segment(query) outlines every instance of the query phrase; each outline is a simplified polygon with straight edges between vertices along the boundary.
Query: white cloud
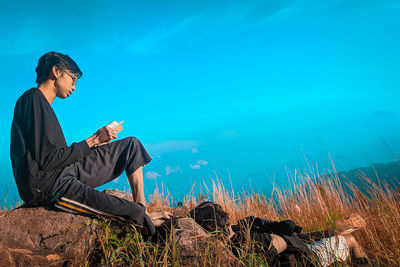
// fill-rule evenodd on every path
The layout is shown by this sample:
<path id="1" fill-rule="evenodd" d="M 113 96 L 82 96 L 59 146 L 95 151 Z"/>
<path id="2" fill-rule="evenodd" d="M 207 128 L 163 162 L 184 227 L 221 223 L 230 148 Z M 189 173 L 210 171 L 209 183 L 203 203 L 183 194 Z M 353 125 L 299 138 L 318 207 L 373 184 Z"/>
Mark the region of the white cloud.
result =
<path id="1" fill-rule="evenodd" d="M 165 170 L 167 176 L 172 173 L 180 172 L 184 172 L 183 171 L 179 165 L 174 167 L 168 166 L 166 167 Z"/>
<path id="2" fill-rule="evenodd" d="M 158 173 L 154 171 L 148 171 L 145 173 L 145 177 L 148 179 L 155 179 L 159 177 L 160 177 L 162 176 Z"/>
<path id="3" fill-rule="evenodd" d="M 197 164 L 202 165 L 208 165 L 208 161 L 204 160 L 199 160 L 198 159 Z"/>
<path id="4" fill-rule="evenodd" d="M 194 147 L 194 148 L 191 149 L 192 153 L 198 153 L 198 149 Z"/>
<path id="5" fill-rule="evenodd" d="M 154 144 L 146 144 L 145 146 L 151 154 L 161 155 L 161 154 L 170 152 L 174 152 L 191 149 L 192 148 L 200 144 L 199 143 L 198 141 L 188 140 L 167 140 L 169 141 L 164 141 Z"/>
<path id="6" fill-rule="evenodd" d="M 196 160 L 198 161 L 194 164 L 190 164 L 190 168 L 195 169 L 200 169 L 202 165 L 203 166 L 208 165 L 208 161 L 204 160 Z"/>
<path id="7" fill-rule="evenodd" d="M 190 168 L 195 169 L 200 169 L 201 166 L 198 164 L 190 164 Z"/>

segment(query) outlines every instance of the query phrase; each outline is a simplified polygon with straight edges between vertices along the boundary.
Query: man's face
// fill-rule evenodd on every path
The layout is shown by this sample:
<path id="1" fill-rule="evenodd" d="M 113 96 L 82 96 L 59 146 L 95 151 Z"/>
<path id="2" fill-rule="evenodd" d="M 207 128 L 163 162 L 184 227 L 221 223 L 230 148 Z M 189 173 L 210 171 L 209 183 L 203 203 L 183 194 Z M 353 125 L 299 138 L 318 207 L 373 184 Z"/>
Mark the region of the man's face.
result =
<path id="1" fill-rule="evenodd" d="M 58 79 L 56 79 L 55 85 L 57 89 L 56 93 L 57 97 L 64 98 L 63 99 L 71 95 L 74 90 L 75 92 L 75 86 L 77 79 L 77 75 L 73 73 L 68 70 L 61 70 Z"/>

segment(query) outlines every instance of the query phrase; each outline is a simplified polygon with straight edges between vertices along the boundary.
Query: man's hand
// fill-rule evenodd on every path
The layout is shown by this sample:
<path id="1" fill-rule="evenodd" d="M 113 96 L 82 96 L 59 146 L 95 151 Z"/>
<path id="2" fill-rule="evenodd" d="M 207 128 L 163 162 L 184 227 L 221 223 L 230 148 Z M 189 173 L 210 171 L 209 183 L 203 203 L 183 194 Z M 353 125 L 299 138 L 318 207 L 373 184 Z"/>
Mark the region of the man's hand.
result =
<path id="1" fill-rule="evenodd" d="M 112 140 L 117 138 L 117 135 L 119 128 L 113 129 L 107 126 L 100 128 L 94 135 L 90 137 L 85 140 L 90 148 L 94 146 L 100 146 L 108 143 Z"/>
<path id="2" fill-rule="evenodd" d="M 109 127 L 107 126 L 100 128 L 95 134 L 95 136 L 98 140 L 99 144 L 98 145 L 106 144 L 112 140 L 117 138 L 117 130 Z"/>
<path id="3" fill-rule="evenodd" d="M 162 211 L 155 212 L 149 213 L 146 210 L 146 213 L 150 218 L 154 225 L 155 226 L 157 227 L 163 224 L 166 220 L 170 219 L 172 215 L 170 212 Z"/>

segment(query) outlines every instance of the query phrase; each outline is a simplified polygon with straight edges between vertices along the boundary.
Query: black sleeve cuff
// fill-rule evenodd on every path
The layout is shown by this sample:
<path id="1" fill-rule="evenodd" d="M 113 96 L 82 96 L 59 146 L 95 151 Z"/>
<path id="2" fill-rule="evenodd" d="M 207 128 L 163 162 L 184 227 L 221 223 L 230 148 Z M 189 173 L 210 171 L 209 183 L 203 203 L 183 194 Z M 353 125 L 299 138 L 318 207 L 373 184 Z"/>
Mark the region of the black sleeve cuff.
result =
<path id="1" fill-rule="evenodd" d="M 85 157 L 89 155 L 91 151 L 90 147 L 89 146 L 85 140 L 82 141 L 78 143 L 76 143 L 76 145 L 81 153 L 82 157 Z"/>

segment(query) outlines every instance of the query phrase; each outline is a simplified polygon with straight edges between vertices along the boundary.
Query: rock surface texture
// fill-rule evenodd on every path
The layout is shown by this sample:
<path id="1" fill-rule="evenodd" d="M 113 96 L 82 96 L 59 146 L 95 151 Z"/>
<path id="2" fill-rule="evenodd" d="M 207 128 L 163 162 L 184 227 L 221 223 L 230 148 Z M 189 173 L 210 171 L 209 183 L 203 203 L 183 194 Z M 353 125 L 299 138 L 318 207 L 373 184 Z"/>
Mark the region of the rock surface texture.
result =
<path id="1" fill-rule="evenodd" d="M 203 266 L 207 262 L 211 259 L 216 259 L 220 262 L 213 262 L 212 265 L 219 266 L 241 266 L 230 250 L 220 241 L 215 237 L 211 236 L 199 225 L 191 218 L 180 218 L 175 220 L 173 230 L 175 234 L 175 238 L 178 255 L 182 261 L 181 266 Z"/>
<path id="2" fill-rule="evenodd" d="M 6 212 L 0 212 L 0 267 L 29 266 L 81 266 L 90 253 L 92 248 L 96 246 L 96 236 L 104 233 L 98 224 L 89 217 L 47 209 L 42 207 L 36 208 L 22 208 Z M 160 227 L 157 242 L 162 243 L 168 243 L 176 248 L 182 266 L 202 266 L 206 265 L 225 266 L 239 266 L 238 262 L 230 250 L 217 238 L 210 235 L 198 224 L 192 218 L 184 217 L 179 218 L 175 217 Z M 125 199 L 131 200 L 130 196 L 120 190 L 107 190 L 106 193 Z M 173 233 L 171 240 L 171 228 Z"/>
<path id="3" fill-rule="evenodd" d="M 61 266 L 76 265 L 84 260 L 95 238 L 96 225 L 92 224 L 90 218 L 58 211 L 48 210 L 41 208 L 23 208 L 5 212 L 0 214 L 0 266 Z"/>

